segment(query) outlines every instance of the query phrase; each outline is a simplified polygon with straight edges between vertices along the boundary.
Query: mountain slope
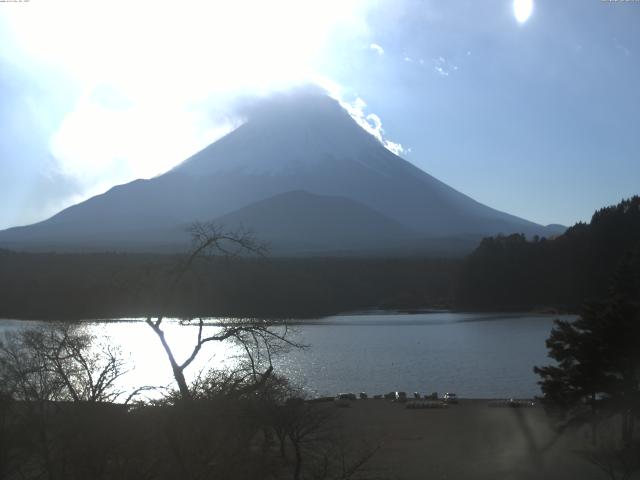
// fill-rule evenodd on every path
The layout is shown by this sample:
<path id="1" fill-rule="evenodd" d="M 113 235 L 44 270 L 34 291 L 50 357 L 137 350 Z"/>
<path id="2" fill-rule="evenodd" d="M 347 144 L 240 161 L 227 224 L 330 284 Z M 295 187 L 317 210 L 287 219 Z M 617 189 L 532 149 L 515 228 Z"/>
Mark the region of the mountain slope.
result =
<path id="1" fill-rule="evenodd" d="M 408 230 L 421 237 L 470 237 L 516 232 L 545 235 L 549 230 L 542 226 L 488 207 L 453 189 L 387 150 L 378 140 L 362 129 L 336 101 L 317 93 L 298 92 L 277 96 L 264 102 L 254 109 L 246 123 L 165 174 L 149 180 L 139 180 L 113 188 L 107 192 L 64 210 L 46 221 L 34 225 L 0 231 L 0 245 L 16 248 L 49 248 L 151 249 L 160 245 L 184 245 L 187 240 L 179 226 L 193 222 L 216 219 L 283 193 L 304 191 L 310 194 L 351 200 L 364 207 L 357 211 L 369 220 L 361 220 L 363 225 L 370 221 L 372 212 L 386 219 L 388 236 L 404 239 Z M 269 226 L 270 235 L 285 231 L 295 244 L 295 238 L 303 239 L 302 214 L 297 212 L 298 221 L 293 223 L 283 212 L 295 207 L 296 195 L 290 195 L 271 202 L 267 214 L 248 216 Z M 314 207 L 312 215 L 328 249 L 333 249 L 336 239 L 344 238 L 344 222 L 331 222 L 333 217 Z M 378 246 L 383 247 L 389 243 L 378 235 Z M 356 209 L 352 208 L 352 224 L 357 225 Z M 255 205 L 255 211 L 262 211 L 266 205 Z M 326 198 L 320 203 L 331 204 Z M 296 223 L 298 231 L 291 230 Z"/>
<path id="2" fill-rule="evenodd" d="M 270 243 L 273 250 L 295 252 L 341 251 L 374 248 L 398 248 L 416 242 L 419 237 L 417 233 L 351 199 L 340 197 L 321 196 L 302 191 L 293 191 L 274 196 L 247 206 L 217 219 L 219 223 L 231 229 L 250 226 L 257 238 Z"/>
<path id="3" fill-rule="evenodd" d="M 266 106 L 248 122 L 222 139 L 201 151 L 176 168 L 173 172 L 198 177 L 232 178 L 236 184 L 238 177 L 249 184 L 256 197 L 265 197 L 274 193 L 299 189 L 323 195 L 345 196 L 356 200 L 429 236 L 443 236 L 461 234 L 486 234 L 518 232 L 543 234 L 546 230 L 542 226 L 490 208 L 453 189 L 384 148 L 379 141 L 359 127 L 337 102 L 327 97 L 315 95 L 303 96 L 291 95 L 280 97 L 278 101 Z"/>

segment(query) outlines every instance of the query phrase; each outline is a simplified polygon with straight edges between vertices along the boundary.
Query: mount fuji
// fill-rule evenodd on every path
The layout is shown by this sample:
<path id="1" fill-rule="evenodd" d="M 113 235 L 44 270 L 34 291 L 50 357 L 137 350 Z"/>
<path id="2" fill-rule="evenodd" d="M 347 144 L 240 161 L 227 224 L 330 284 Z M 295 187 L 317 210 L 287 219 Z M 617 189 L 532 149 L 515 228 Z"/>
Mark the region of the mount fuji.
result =
<path id="1" fill-rule="evenodd" d="M 452 248 L 471 249 L 481 236 L 516 233 L 546 236 L 562 232 L 559 228 L 543 226 L 488 207 L 453 189 L 385 148 L 380 141 L 358 125 L 337 101 L 317 92 L 300 91 L 273 96 L 253 109 L 246 123 L 162 175 L 113 187 L 107 192 L 65 209 L 47 220 L 28 226 L 11 228 L 0 232 L 0 246 L 14 249 L 68 251 L 160 251 L 183 250 L 190 240 L 186 228 L 195 221 L 215 221 L 229 228 L 241 226 L 253 229 L 258 239 L 268 242 L 274 254 L 293 255 L 384 253 L 446 251 Z"/>

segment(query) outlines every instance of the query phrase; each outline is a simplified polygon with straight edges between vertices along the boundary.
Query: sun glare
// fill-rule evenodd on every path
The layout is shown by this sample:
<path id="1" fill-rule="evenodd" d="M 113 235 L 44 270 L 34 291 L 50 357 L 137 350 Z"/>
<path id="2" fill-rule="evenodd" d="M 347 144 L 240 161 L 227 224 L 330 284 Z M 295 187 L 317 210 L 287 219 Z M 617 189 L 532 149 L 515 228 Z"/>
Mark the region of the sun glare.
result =
<path id="1" fill-rule="evenodd" d="M 148 177 L 161 173 L 228 131 L 226 122 L 209 119 L 210 112 L 224 109 L 226 99 L 245 94 L 260 95 L 312 81 L 331 33 L 342 28 L 351 31 L 359 31 L 361 0 L 330 0 L 320 3 L 309 0 L 211 2 L 196 0 L 174 3 L 160 3 L 149 0 L 131 3 L 117 0 L 103 4 L 73 0 L 62 0 L 54 3 L 38 2 L 37 8 L 13 9 L 7 17 L 18 50 L 47 73 L 43 78 L 59 75 L 68 80 L 77 93 L 74 109 L 68 112 L 51 140 L 52 148 L 62 171 L 87 183 L 117 170 L 119 176 L 108 181 L 118 183 L 132 177 Z"/>
<path id="2" fill-rule="evenodd" d="M 514 15 L 519 24 L 525 23 L 529 18 L 533 10 L 533 0 L 513 0 L 513 7 Z"/>

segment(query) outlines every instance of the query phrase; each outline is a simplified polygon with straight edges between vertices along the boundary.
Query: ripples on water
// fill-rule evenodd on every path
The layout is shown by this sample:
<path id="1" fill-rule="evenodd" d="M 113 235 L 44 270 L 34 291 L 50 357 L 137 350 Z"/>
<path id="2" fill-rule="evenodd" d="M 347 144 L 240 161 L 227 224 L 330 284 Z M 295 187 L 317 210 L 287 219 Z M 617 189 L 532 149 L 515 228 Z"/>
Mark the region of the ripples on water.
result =
<path id="1" fill-rule="evenodd" d="M 294 321 L 293 339 L 309 346 L 306 350 L 290 352 L 276 361 L 276 369 L 304 387 L 311 395 L 334 395 L 338 392 L 365 391 L 372 394 L 398 390 L 423 393 L 453 391 L 464 397 L 529 397 L 540 394 L 532 369 L 534 365 L 549 364 L 545 344 L 555 316 L 519 314 L 485 314 L 436 312 L 415 314 L 394 314 L 372 313 L 334 316 L 315 320 Z M 119 346 L 132 366 L 125 380 L 132 387 L 143 385 L 165 385 L 170 382 L 170 367 L 157 337 L 143 321 L 134 319 L 129 321 L 93 322 L 87 324 L 90 331 L 99 338 Z M 197 363 L 190 367 L 191 376 L 210 367 L 221 368 L 232 365 L 239 350 L 233 345 L 211 342 L 203 349 Z M 162 324 L 179 362 L 188 356 L 197 336 L 197 327 L 180 325 L 177 320 L 166 319 Z M 8 331 L 39 323 L 7 320 L 0 320 L 0 330 Z"/>

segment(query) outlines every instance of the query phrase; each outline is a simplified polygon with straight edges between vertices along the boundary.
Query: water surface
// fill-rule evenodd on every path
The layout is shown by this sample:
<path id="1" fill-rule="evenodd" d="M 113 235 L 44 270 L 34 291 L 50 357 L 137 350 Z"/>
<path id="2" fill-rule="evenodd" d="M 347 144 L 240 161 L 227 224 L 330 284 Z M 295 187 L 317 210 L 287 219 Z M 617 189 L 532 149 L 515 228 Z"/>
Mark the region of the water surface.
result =
<path id="1" fill-rule="evenodd" d="M 540 393 L 532 366 L 549 364 L 545 344 L 555 316 L 523 314 L 493 314 L 436 312 L 419 314 L 371 313 L 333 316 L 315 320 L 294 322 L 293 339 L 309 347 L 300 351 L 291 351 L 275 361 L 276 370 L 302 385 L 311 395 L 334 395 L 338 392 L 366 392 L 372 394 L 398 390 L 423 393 L 452 391 L 466 397 L 531 397 Z M 168 385 L 171 381 L 170 367 L 157 337 L 142 320 L 121 321 L 89 322 L 85 325 L 101 341 L 118 345 L 129 362 L 130 370 L 126 377 L 127 389 L 143 385 Z M 190 378 L 209 367 L 220 368 L 232 366 L 239 352 L 237 346 L 213 342 L 204 346 L 198 360 L 190 368 Z M 189 355 L 197 335 L 197 327 L 181 326 L 178 321 L 169 319 L 162 324 L 179 361 Z M 0 333 L 40 323 L 0 319 Z"/>

